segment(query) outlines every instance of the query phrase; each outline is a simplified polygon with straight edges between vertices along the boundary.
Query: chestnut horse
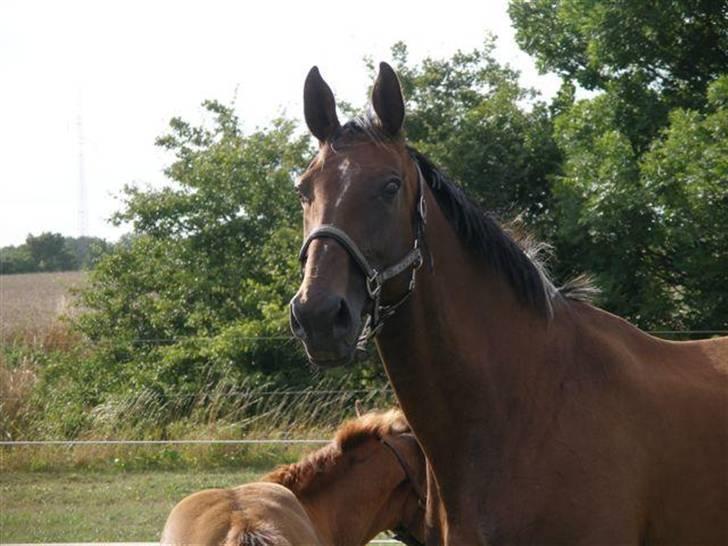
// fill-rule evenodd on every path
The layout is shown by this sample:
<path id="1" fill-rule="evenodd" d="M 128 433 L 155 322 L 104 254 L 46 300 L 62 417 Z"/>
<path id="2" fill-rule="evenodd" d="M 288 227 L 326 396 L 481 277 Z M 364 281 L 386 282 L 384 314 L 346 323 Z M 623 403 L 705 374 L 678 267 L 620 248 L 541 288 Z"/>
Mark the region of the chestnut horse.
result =
<path id="1" fill-rule="evenodd" d="M 255 482 L 229 489 L 209 489 L 192 494 L 176 505 L 169 515 L 161 539 L 161 544 L 187 544 L 241 546 L 290 546 L 297 545 L 362 546 L 384 530 L 394 530 L 399 539 L 412 546 L 424 542 L 424 510 L 425 464 L 424 457 L 400 410 L 391 410 L 386 412 L 371 412 L 347 422 L 337 431 L 334 441 L 296 463 L 282 466 Z"/>
<path id="2" fill-rule="evenodd" d="M 304 279 L 291 305 L 292 332 L 302 340 L 311 362 L 321 367 L 348 364 L 357 346 L 374 337 L 392 387 L 428 459 L 427 544 L 728 544 L 728 338 L 677 343 L 654 338 L 624 320 L 589 304 L 576 283 L 558 290 L 548 278 L 528 242 L 519 242 L 476 206 L 432 162 L 406 144 L 402 132 L 405 110 L 399 82 L 393 70 L 383 62 L 372 91 L 372 111 L 342 126 L 337 119 L 333 94 L 314 66 L 303 87 L 306 124 L 320 143 L 318 153 L 295 186 L 303 204 L 305 242 L 301 254 Z"/>

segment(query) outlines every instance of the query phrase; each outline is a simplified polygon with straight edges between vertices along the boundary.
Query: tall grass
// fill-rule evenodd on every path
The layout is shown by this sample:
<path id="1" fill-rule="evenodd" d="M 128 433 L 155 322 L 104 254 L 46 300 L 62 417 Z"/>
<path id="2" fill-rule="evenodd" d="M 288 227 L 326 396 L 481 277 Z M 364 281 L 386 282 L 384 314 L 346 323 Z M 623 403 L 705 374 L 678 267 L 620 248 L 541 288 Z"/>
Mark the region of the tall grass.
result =
<path id="1" fill-rule="evenodd" d="M 71 439 L 156 440 L 329 438 L 342 421 L 353 414 L 356 399 L 366 408 L 391 406 L 394 402 L 393 394 L 385 388 L 351 391 L 351 384 L 362 384 L 347 376 L 315 375 L 305 388 L 284 389 L 256 378 L 229 380 L 219 373 L 191 392 L 172 393 L 144 387 L 135 392 L 89 394 L 84 391 L 84 373 L 93 373 L 88 356 L 93 349 L 62 318 L 75 312 L 69 290 L 84 282 L 82 273 L 0 276 L 0 301 L 2 305 L 0 335 L 0 440 L 62 440 Z M 244 464 L 270 466 L 273 461 L 286 460 L 311 447 L 202 445 L 152 447 L 83 445 L 72 447 L 0 447 L 3 468 L 34 469 L 110 466 L 118 468 L 175 468 L 180 465 L 211 466 Z"/>
<path id="2" fill-rule="evenodd" d="M 272 390 L 271 386 L 249 383 L 234 386 L 222 384 L 195 394 L 164 399 L 152 390 L 143 390 L 133 395 L 115 397 L 93 408 L 90 422 L 80 439 L 176 440 L 292 439 L 329 439 L 344 419 L 354 414 L 356 400 L 364 409 L 388 407 L 394 403 L 393 394 L 387 389 L 355 391 L 346 389 L 347 379 L 324 378 L 317 385 L 294 391 Z M 117 445 L 37 446 L 3 448 L 2 466 L 6 469 L 56 470 L 66 468 L 168 469 L 185 468 L 250 467 L 268 469 L 280 463 L 294 460 L 316 445 L 190 445 L 151 446 Z"/>
<path id="3" fill-rule="evenodd" d="M 92 429 L 94 435 L 109 438 L 122 436 L 139 439 L 159 438 L 168 439 L 212 437 L 222 439 L 242 437 L 267 438 L 309 437 L 319 433 L 328 433 L 338 426 L 344 418 L 353 414 L 356 400 L 364 407 L 384 407 L 393 403 L 393 395 L 388 389 L 350 390 L 350 380 L 346 377 L 335 378 L 323 377 L 316 384 L 295 390 L 276 389 L 273 384 L 259 383 L 252 380 L 234 384 L 223 381 L 203 388 L 197 393 L 166 397 L 153 390 L 144 389 L 132 395 L 113 397 L 92 410 Z"/>

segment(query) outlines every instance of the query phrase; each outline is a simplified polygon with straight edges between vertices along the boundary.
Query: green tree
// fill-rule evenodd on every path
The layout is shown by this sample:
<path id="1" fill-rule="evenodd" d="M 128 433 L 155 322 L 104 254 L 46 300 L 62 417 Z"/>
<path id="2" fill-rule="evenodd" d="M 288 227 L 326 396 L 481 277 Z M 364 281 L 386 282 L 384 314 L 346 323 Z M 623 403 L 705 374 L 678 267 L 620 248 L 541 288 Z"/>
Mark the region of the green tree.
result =
<path id="1" fill-rule="evenodd" d="M 106 253 L 112 249 L 113 245 L 100 238 L 94 237 L 65 237 L 57 233 L 43 233 L 37 236 L 29 235 L 23 245 L 0 248 L 0 274 L 25 273 L 47 271 L 60 271 L 84 269 L 89 269 Z"/>
<path id="2" fill-rule="evenodd" d="M 205 108 L 213 117 L 212 127 L 194 127 L 179 119 L 172 119 L 170 133 L 158 140 L 158 145 L 174 153 L 175 160 L 165 173 L 175 184 L 159 190 L 127 186 L 125 209 L 115 216 L 116 222 L 132 222 L 135 234 L 97 264 L 83 300 L 89 310 L 80 320 L 80 327 L 100 348 L 100 367 L 114 370 L 112 382 L 122 387 L 156 386 L 162 390 L 195 389 L 226 374 L 235 377 L 259 374 L 274 378 L 305 374 L 295 345 L 274 338 L 268 342 L 251 338 L 288 336 L 287 303 L 297 279 L 297 248 L 300 241 L 300 209 L 292 190 L 292 176 L 300 172 L 311 152 L 308 136 L 296 135 L 293 122 L 277 119 L 270 128 L 243 135 L 233 110 L 216 102 L 205 102 Z"/>
<path id="3" fill-rule="evenodd" d="M 671 112 L 669 125 L 662 136 L 642 158 L 640 164 L 641 179 L 648 196 L 647 206 L 653 210 L 659 224 L 661 237 L 655 252 L 671 266 L 660 270 L 671 272 L 668 294 L 676 322 L 695 328 L 710 329 L 728 329 L 728 196 L 728 74 L 714 81 L 707 91 L 707 112 L 679 108 Z"/>
<path id="4" fill-rule="evenodd" d="M 77 238 L 71 237 L 65 237 L 65 245 L 69 253 L 74 256 L 75 262 L 79 269 L 90 269 L 102 256 L 110 251 L 113 245 L 103 239 L 96 237 L 81 236 Z"/>
<path id="5" fill-rule="evenodd" d="M 509 12 L 517 31 L 516 37 L 520 46 L 535 57 L 540 70 L 554 71 L 567 79 L 576 81 L 586 89 L 606 89 L 611 82 L 636 81 L 653 88 L 668 100 L 670 106 L 698 108 L 705 104 L 704 98 L 708 85 L 728 67 L 728 34 L 725 29 L 728 18 L 728 3 L 718 0 L 658 0 L 650 2 L 636 2 L 628 0 L 511 0 Z"/>
<path id="6" fill-rule="evenodd" d="M 668 112 L 674 108 L 704 109 L 706 89 L 728 67 L 728 33 L 726 27 L 728 4 L 720 0 L 659 0 L 651 2 L 588 0 L 511 0 L 509 10 L 516 32 L 517 43 L 535 58 L 541 71 L 554 71 L 568 81 L 575 82 L 587 89 L 607 91 L 620 100 L 615 103 L 615 122 L 636 148 L 643 151 L 667 121 Z"/>
<path id="7" fill-rule="evenodd" d="M 715 329 L 728 328 L 728 303 L 725 288 L 728 278 L 728 150 L 728 131 L 728 77 L 724 76 L 708 87 L 707 112 L 678 108 L 670 114 L 669 124 L 643 156 L 635 153 L 627 137 L 616 128 L 613 96 L 607 93 L 593 99 L 581 101 L 556 121 L 556 135 L 566 158 L 555 188 L 559 215 L 557 239 L 560 256 L 576 258 L 560 260 L 563 275 L 585 269 L 595 274 L 605 294 L 605 305 L 645 327 Z"/>
<path id="8" fill-rule="evenodd" d="M 563 155 L 560 175 L 554 178 L 554 242 L 558 254 L 557 270 L 560 277 L 586 270 L 596 276 L 604 294 L 603 305 L 645 327 L 725 328 L 728 314 L 723 297 L 725 255 L 720 245 L 726 241 L 712 231 L 724 232 L 726 203 L 719 190 L 726 180 L 721 161 L 725 102 L 723 93 L 728 56 L 728 4 L 709 0 L 644 2 L 585 0 L 511 0 L 509 9 L 521 47 L 535 56 L 539 69 L 555 71 L 563 77 L 562 95 L 553 103 L 554 135 Z M 573 102 L 576 85 L 598 92 L 594 98 Z"/>
<path id="9" fill-rule="evenodd" d="M 448 59 L 427 58 L 419 65 L 409 64 L 406 46 L 402 42 L 394 45 L 392 52 L 407 103 L 406 131 L 410 142 L 442 166 L 456 179 L 487 209 L 508 215 L 525 213 L 532 222 L 539 221 L 550 205 L 549 176 L 558 169 L 560 155 L 552 136 L 552 126 L 547 106 L 538 100 L 534 91 L 520 87 L 517 72 L 507 66 L 500 65 L 493 57 L 494 39 L 488 36 L 481 48 L 468 52 L 458 52 Z"/>
<path id="10" fill-rule="evenodd" d="M 35 270 L 36 265 L 26 245 L 10 246 L 0 249 L 0 274 L 6 274 L 27 273 Z"/>
<path id="11" fill-rule="evenodd" d="M 29 235 L 26 239 L 26 244 L 29 253 L 38 271 L 63 271 L 74 270 L 78 268 L 78 264 L 74 256 L 67 247 L 65 238 L 59 233 L 44 232 L 37 236 Z"/>

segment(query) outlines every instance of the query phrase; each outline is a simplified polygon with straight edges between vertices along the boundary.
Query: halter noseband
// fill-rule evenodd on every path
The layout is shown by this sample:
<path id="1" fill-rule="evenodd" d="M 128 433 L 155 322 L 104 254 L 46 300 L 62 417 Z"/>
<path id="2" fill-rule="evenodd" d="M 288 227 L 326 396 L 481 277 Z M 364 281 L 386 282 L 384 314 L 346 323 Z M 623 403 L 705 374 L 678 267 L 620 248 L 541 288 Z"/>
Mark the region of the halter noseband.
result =
<path id="1" fill-rule="evenodd" d="M 324 238 L 331 238 L 338 242 L 348 253 L 365 276 L 367 292 L 372 305 L 372 312 L 368 314 L 357 345 L 361 348 L 379 333 L 386 319 L 393 315 L 396 310 L 407 300 L 414 290 L 415 286 L 416 272 L 423 264 L 422 246 L 424 242 L 424 228 L 426 221 L 426 206 L 424 190 L 424 179 L 419 166 L 415 161 L 418 178 L 418 195 L 415 216 L 415 237 L 412 250 L 397 263 L 380 271 L 373 267 L 357 245 L 346 232 L 332 224 L 322 224 L 311 232 L 305 240 L 299 253 L 299 260 L 303 266 L 306 260 L 309 246 L 315 239 Z M 408 269 L 412 269 L 411 276 L 407 292 L 394 304 L 381 304 L 381 294 L 384 283 Z"/>

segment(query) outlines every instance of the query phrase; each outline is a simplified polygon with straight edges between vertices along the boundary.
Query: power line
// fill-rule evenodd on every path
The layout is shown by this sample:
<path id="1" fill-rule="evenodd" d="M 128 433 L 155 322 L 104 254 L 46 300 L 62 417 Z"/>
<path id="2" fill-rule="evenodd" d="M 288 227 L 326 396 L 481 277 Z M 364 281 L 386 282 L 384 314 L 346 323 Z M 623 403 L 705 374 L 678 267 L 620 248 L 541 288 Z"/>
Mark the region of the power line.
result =
<path id="1" fill-rule="evenodd" d="M 88 203 L 85 173 L 84 148 L 84 143 L 82 117 L 82 100 L 79 94 L 79 111 L 77 120 L 78 138 L 78 173 L 79 179 L 78 192 L 78 228 L 80 237 L 88 237 Z"/>

